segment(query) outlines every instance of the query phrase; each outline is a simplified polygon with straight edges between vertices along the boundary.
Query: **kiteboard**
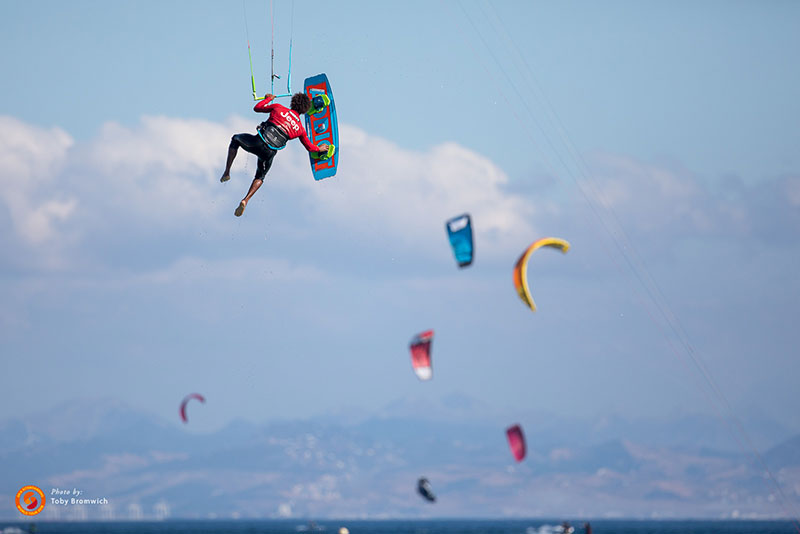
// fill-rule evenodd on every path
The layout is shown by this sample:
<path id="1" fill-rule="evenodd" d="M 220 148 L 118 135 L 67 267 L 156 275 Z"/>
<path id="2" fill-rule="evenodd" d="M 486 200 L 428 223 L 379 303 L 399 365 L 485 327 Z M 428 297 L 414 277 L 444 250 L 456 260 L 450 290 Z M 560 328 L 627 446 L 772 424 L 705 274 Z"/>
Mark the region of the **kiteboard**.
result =
<path id="1" fill-rule="evenodd" d="M 309 155 L 310 162 L 314 179 L 318 181 L 336 174 L 339 158 L 338 124 L 334 99 L 330 84 L 325 73 L 323 73 L 305 79 L 304 86 L 304 91 L 312 100 L 312 109 L 305 116 L 307 133 L 312 143 L 316 145 L 323 143 L 331 145 L 329 152 L 323 159 Z M 315 97 L 325 97 L 315 99 Z"/>

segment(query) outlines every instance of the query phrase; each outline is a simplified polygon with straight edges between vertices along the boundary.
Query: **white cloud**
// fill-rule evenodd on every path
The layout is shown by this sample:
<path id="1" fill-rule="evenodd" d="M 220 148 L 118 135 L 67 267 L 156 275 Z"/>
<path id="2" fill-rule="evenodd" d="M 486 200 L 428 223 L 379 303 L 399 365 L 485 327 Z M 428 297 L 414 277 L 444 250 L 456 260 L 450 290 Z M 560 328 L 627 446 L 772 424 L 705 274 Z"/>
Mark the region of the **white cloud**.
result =
<path id="1" fill-rule="evenodd" d="M 192 120 L 145 116 L 134 129 L 113 123 L 103 125 L 99 136 L 85 147 L 86 162 L 76 162 L 77 167 L 84 169 L 98 195 L 96 209 L 110 209 L 117 214 L 126 213 L 147 223 L 156 222 L 160 225 L 181 226 L 190 219 L 214 209 L 214 201 L 218 193 L 218 178 L 223 168 L 230 135 L 243 126 L 240 119 L 231 118 L 226 125 L 200 120 Z"/>
<path id="2" fill-rule="evenodd" d="M 7 185 L 15 185 L 19 187 L 28 187 L 38 181 L 52 181 L 54 173 L 63 162 L 64 157 L 67 151 L 74 143 L 73 139 L 65 132 L 59 128 L 41 128 L 27 124 L 12 117 L 0 116 L 0 154 L 2 165 L 4 181 L 8 180 Z"/>
<path id="3" fill-rule="evenodd" d="M 694 177 L 688 173 L 638 161 L 630 157 L 612 154 L 598 154 L 593 159 L 595 171 L 592 179 L 582 181 L 583 189 L 591 199 L 603 211 L 607 209 L 631 219 L 637 227 L 652 229 L 664 227 L 678 221 L 687 222 L 699 230 L 708 229 L 712 222 L 708 215 L 699 204 L 705 194 L 704 190 L 699 187 Z"/>
<path id="4" fill-rule="evenodd" d="M 67 220 L 74 211 L 77 204 L 77 200 L 73 198 L 65 201 L 50 200 L 35 208 L 29 208 L 21 218 L 23 223 L 18 228 L 20 234 L 32 243 L 37 244 L 50 240 L 56 234 L 52 224 L 57 221 L 62 222 Z"/>
<path id="5" fill-rule="evenodd" d="M 672 242 L 689 237 L 729 236 L 739 238 L 757 233 L 766 234 L 782 233 L 789 230 L 791 225 L 786 223 L 792 216 L 793 206 L 800 205 L 800 182 L 795 177 L 765 181 L 756 185 L 744 185 L 739 179 L 728 177 L 717 182 L 701 179 L 688 170 L 677 166 L 643 162 L 627 156 L 608 154 L 596 154 L 592 159 L 592 179 L 581 181 L 583 190 L 597 209 L 605 227 L 618 231 L 621 224 L 626 234 L 659 238 L 662 244 L 667 237 Z M 585 220 L 596 223 L 600 222 L 595 214 L 587 212 Z"/>
<path id="6" fill-rule="evenodd" d="M 60 233 L 55 224 L 69 219 L 77 205 L 77 198 L 58 192 L 61 187 L 60 180 L 67 155 L 74 142 L 68 134 L 59 128 L 42 128 L 26 124 L 14 118 L 0 116 L 0 200 L 8 211 L 15 235 L 28 246 L 48 245 L 58 238 Z"/>
<path id="7" fill-rule="evenodd" d="M 245 193 L 256 159 L 241 150 L 234 168 L 234 180 L 227 185 L 218 183 L 231 134 L 253 130 L 256 121 L 233 117 L 224 123 L 163 117 L 143 117 L 139 124 L 129 127 L 114 123 L 105 124 L 96 138 L 77 144 L 61 130 L 41 130 L 9 118 L 0 123 L 0 139 L 17 139 L 17 144 L 6 144 L 0 157 L 0 171 L 7 185 L 2 196 L 9 208 L 18 234 L 32 246 L 46 246 L 58 227 L 82 237 L 84 246 L 90 246 L 93 232 L 106 232 L 124 238 L 125 230 L 142 232 L 195 231 L 199 220 L 213 228 L 217 221 L 232 217 L 231 183 L 237 199 Z M 321 224 L 343 229 L 347 235 L 375 236 L 428 251 L 442 248 L 445 219 L 467 211 L 472 214 L 482 256 L 510 246 L 515 249 L 532 238 L 530 222 L 536 210 L 519 195 L 504 191 L 509 178 L 490 160 L 454 143 L 445 143 L 424 152 L 408 150 L 351 126 L 342 125 L 340 134 L 342 160 L 337 176 L 320 182 L 312 180 L 307 154 L 297 142 L 277 156 L 265 187 L 283 190 L 277 197 L 256 196 L 281 202 L 295 218 L 287 223 L 299 228 Z M 43 195 L 49 182 L 59 183 L 69 195 Z M 21 175 L 35 185 L 15 186 L 12 177 Z M 313 210 L 313 221 L 299 213 L 300 208 Z M 188 253 L 176 242 L 176 258 Z M 242 169 L 248 171 L 245 185 L 241 181 Z"/>
<path id="8" fill-rule="evenodd" d="M 444 143 L 424 152 L 408 150 L 381 138 L 370 136 L 359 128 L 343 125 L 340 131 L 342 159 L 336 176 L 314 184 L 302 176 L 296 180 L 312 197 L 315 212 L 354 235 L 380 234 L 382 238 L 422 247 L 441 247 L 445 220 L 468 211 L 472 215 L 477 242 L 484 257 L 512 247 L 514 251 L 533 237 L 532 221 L 537 212 L 536 207 L 522 196 L 506 191 L 508 176 L 492 161 L 455 143 Z M 301 153 L 296 164 L 302 168 L 302 174 L 308 174 L 307 157 Z"/>
<path id="9" fill-rule="evenodd" d="M 57 265 L 54 256 L 85 257 L 99 231 L 122 240 L 128 233 L 173 235 L 174 252 L 165 257 L 164 265 L 174 264 L 181 258 L 203 255 L 186 247 L 180 237 L 197 232 L 202 225 L 207 245 L 229 238 L 230 227 L 234 205 L 245 192 L 255 166 L 255 158 L 241 150 L 234 168 L 234 179 L 228 184 L 218 183 L 231 134 L 253 130 L 257 120 L 231 116 L 225 123 L 162 117 L 144 117 L 134 127 L 105 123 L 96 139 L 77 143 L 60 128 L 42 129 L 8 117 L 0 117 L 0 200 L 7 207 L 17 240 L 38 253 L 38 260 Z M 337 176 L 316 183 L 312 178 L 306 151 L 296 142 L 277 155 L 264 188 L 254 199 L 278 203 L 283 208 L 277 224 L 300 242 L 321 226 L 332 228 L 344 239 L 381 240 L 421 255 L 441 254 L 444 248 L 444 220 L 468 211 L 473 217 L 477 248 L 482 259 L 512 257 L 539 235 L 536 225 L 563 228 L 596 223 L 592 214 L 581 220 L 570 205 L 511 191 L 508 176 L 492 160 L 454 143 L 443 143 L 425 151 L 409 150 L 350 125 L 340 126 L 341 162 Z M 604 153 L 593 158 L 593 181 L 584 185 L 606 218 L 603 206 L 609 206 L 626 230 L 654 234 L 661 230 L 691 232 L 727 231 L 731 228 L 746 228 L 754 214 L 748 207 L 746 194 L 732 200 L 720 199 L 688 172 Z M 800 201 L 800 181 L 786 180 L 784 202 L 795 207 Z M 242 232 L 254 231 L 254 220 L 241 219 Z M 246 215 L 261 209 L 257 202 Z M 6 247 L 8 258 L 17 253 Z"/>

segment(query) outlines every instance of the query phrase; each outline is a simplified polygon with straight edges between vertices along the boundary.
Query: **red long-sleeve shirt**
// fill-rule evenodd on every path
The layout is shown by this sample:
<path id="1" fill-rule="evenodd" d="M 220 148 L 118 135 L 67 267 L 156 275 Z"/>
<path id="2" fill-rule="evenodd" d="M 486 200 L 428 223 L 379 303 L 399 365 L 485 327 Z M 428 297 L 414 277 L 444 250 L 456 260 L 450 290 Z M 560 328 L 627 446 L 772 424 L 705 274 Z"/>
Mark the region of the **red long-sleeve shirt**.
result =
<path id="1" fill-rule="evenodd" d="M 321 148 L 311 143 L 306 133 L 298 113 L 278 103 L 270 103 L 273 99 L 258 101 L 254 108 L 254 112 L 266 113 L 270 113 L 270 118 L 266 121 L 280 128 L 290 139 L 299 138 L 304 147 L 310 152 L 321 152 Z"/>

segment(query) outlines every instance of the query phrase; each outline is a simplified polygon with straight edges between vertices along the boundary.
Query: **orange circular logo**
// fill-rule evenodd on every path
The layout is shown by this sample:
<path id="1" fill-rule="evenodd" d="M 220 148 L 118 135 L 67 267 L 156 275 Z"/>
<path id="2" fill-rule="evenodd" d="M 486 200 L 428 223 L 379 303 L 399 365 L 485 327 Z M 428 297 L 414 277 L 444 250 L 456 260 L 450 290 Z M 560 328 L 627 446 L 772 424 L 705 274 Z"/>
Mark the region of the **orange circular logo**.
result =
<path id="1" fill-rule="evenodd" d="M 36 486 L 30 485 L 22 488 L 16 495 L 15 503 L 18 509 L 23 514 L 31 516 L 41 512 L 45 505 L 45 496 L 41 489 Z"/>

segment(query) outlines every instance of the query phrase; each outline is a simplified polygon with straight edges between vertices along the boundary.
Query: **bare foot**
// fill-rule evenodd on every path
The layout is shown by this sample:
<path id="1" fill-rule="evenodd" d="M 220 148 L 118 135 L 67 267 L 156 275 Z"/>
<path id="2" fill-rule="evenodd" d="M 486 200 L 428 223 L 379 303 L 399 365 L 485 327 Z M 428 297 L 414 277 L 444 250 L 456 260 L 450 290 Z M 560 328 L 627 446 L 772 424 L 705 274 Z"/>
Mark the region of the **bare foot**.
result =
<path id="1" fill-rule="evenodd" d="M 240 217 L 243 213 L 247 204 L 246 201 L 242 200 L 239 205 L 236 209 L 234 213 L 235 217 Z"/>
<path id="2" fill-rule="evenodd" d="M 230 176 L 229 174 L 225 174 L 220 178 L 220 182 L 222 183 L 226 182 L 230 180 Z"/>

